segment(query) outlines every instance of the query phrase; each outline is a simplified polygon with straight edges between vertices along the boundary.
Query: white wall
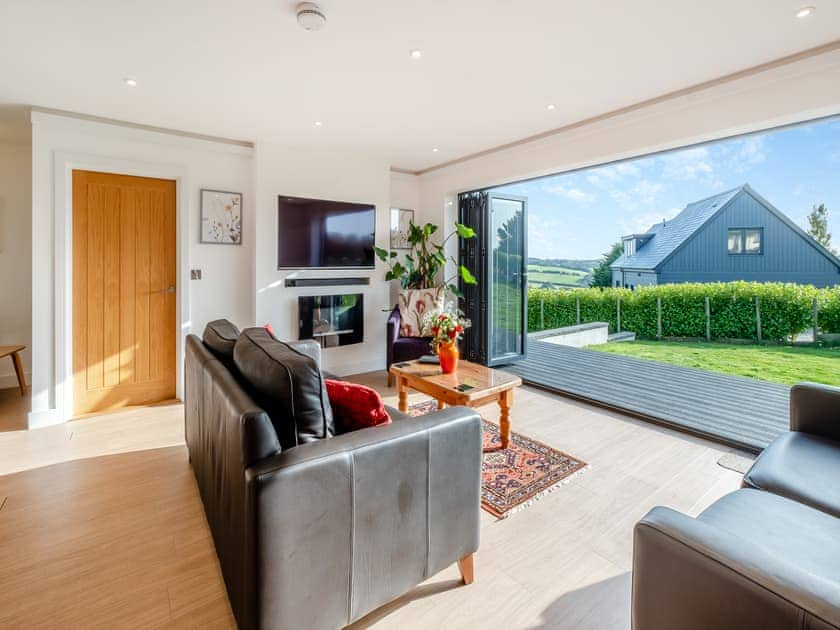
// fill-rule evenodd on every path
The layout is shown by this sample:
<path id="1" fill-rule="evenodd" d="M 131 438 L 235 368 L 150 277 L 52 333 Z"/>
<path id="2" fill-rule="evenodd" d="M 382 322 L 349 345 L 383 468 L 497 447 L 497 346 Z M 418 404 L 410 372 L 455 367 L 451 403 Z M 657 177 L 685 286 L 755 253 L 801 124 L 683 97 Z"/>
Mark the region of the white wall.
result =
<path id="1" fill-rule="evenodd" d="M 20 143 L 0 143 L 0 297 L 0 345 L 11 345 L 24 344 L 28 348 L 21 354 L 27 379 L 31 381 L 31 232 L 31 143 L 27 141 Z M 0 359 L 0 388 L 17 387 L 17 380 L 10 359 Z"/>
<path id="2" fill-rule="evenodd" d="M 385 365 L 385 311 L 390 306 L 389 284 L 382 280 L 385 270 L 378 260 L 376 270 L 309 270 L 293 271 L 276 269 L 277 243 L 277 198 L 279 194 L 347 201 L 372 203 L 376 205 L 376 240 L 379 247 L 387 248 L 389 239 L 390 177 L 389 166 L 385 161 L 366 158 L 358 154 L 340 155 L 333 152 L 318 153 L 265 142 L 257 144 L 255 165 L 258 233 L 256 240 L 255 264 L 256 278 L 256 319 L 259 324 L 270 323 L 278 337 L 285 339 L 298 339 L 297 298 L 304 295 L 363 293 L 364 297 L 364 343 L 325 349 L 323 355 L 323 368 L 342 375 L 383 369 Z M 332 277 L 365 276 L 370 278 L 370 285 L 303 288 L 285 288 L 284 279 L 291 277 Z"/>
<path id="3" fill-rule="evenodd" d="M 560 132 L 556 134 L 426 173 L 421 176 L 419 219 L 449 226 L 457 215 L 456 193 L 543 175 L 557 173 L 748 132 L 840 113 L 840 50 L 806 59 L 680 97 L 665 101 L 608 119 Z"/>
<path id="4" fill-rule="evenodd" d="M 413 174 L 397 172 L 391 172 L 390 177 L 390 191 L 391 207 L 397 208 L 417 210 L 420 203 L 420 177 Z"/>
<path id="5" fill-rule="evenodd" d="M 62 368 L 70 354 L 68 345 L 59 343 L 65 325 L 63 305 L 57 302 L 66 269 L 61 241 L 61 222 L 57 233 L 56 221 L 70 216 L 63 190 L 65 174 L 74 164 L 79 168 L 178 179 L 179 289 L 181 338 L 189 332 L 201 332 L 206 322 L 217 317 L 227 317 L 241 326 L 253 324 L 253 261 L 254 241 L 253 148 L 42 113 L 33 111 L 32 174 L 32 274 L 33 396 L 30 426 L 38 426 L 65 419 L 68 413 Z M 199 245 L 199 191 L 202 187 L 243 192 L 244 240 L 241 246 Z M 188 281 L 190 268 L 201 268 L 203 280 Z"/>

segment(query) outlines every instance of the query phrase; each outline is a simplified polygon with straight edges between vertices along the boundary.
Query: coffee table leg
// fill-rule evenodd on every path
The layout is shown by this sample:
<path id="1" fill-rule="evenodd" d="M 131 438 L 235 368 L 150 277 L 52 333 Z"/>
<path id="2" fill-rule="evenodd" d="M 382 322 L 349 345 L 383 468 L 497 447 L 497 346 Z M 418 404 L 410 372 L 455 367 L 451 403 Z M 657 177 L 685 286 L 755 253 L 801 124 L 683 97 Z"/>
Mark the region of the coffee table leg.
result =
<path id="1" fill-rule="evenodd" d="M 438 401 L 437 399 L 437 409 L 440 410 L 444 409 L 445 405 L 444 401 L 439 399 Z"/>
<path id="2" fill-rule="evenodd" d="M 513 389 L 501 393 L 499 398 L 500 416 L 500 425 L 501 447 L 504 449 L 508 448 L 511 430 L 509 413 L 513 403 Z"/>
<path id="3" fill-rule="evenodd" d="M 408 393 L 406 383 L 406 379 L 398 376 L 398 408 L 400 412 L 407 413 L 408 411 Z"/>

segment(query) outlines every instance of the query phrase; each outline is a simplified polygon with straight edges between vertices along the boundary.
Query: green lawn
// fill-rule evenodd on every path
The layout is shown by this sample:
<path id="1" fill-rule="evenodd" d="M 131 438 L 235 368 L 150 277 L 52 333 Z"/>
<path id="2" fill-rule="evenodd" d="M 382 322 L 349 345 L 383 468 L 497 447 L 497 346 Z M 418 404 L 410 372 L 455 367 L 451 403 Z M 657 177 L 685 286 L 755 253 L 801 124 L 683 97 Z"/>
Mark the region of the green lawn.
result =
<path id="1" fill-rule="evenodd" d="M 789 385 L 801 381 L 811 381 L 840 386 L 840 348 L 740 345 L 719 343 L 636 341 L 589 346 L 588 349 L 742 376 Z"/>

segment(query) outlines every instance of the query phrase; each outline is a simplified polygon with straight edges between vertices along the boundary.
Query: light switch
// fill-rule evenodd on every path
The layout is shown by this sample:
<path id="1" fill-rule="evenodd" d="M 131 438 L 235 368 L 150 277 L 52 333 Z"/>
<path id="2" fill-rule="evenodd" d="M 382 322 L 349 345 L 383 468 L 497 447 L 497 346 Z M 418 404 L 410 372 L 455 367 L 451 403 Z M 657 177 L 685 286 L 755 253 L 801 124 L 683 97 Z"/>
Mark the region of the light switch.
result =
<path id="1" fill-rule="evenodd" d="M 202 270 L 200 269 L 192 269 L 191 272 L 191 280 L 201 280 L 202 278 Z"/>

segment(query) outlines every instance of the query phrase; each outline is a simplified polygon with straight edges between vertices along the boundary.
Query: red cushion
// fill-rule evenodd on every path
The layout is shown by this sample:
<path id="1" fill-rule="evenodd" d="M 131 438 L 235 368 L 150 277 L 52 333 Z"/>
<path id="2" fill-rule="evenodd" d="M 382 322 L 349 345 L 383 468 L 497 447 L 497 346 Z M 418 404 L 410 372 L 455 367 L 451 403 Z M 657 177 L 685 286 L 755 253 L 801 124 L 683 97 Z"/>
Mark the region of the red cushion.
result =
<path id="1" fill-rule="evenodd" d="M 359 384 L 329 379 L 325 379 L 326 388 L 336 423 L 337 432 L 342 433 L 364 428 L 391 423 L 391 419 L 386 410 L 381 396 L 373 389 Z"/>
<path id="2" fill-rule="evenodd" d="M 268 333 L 272 338 L 277 339 L 272 326 L 271 323 L 265 323 L 263 327 Z"/>

